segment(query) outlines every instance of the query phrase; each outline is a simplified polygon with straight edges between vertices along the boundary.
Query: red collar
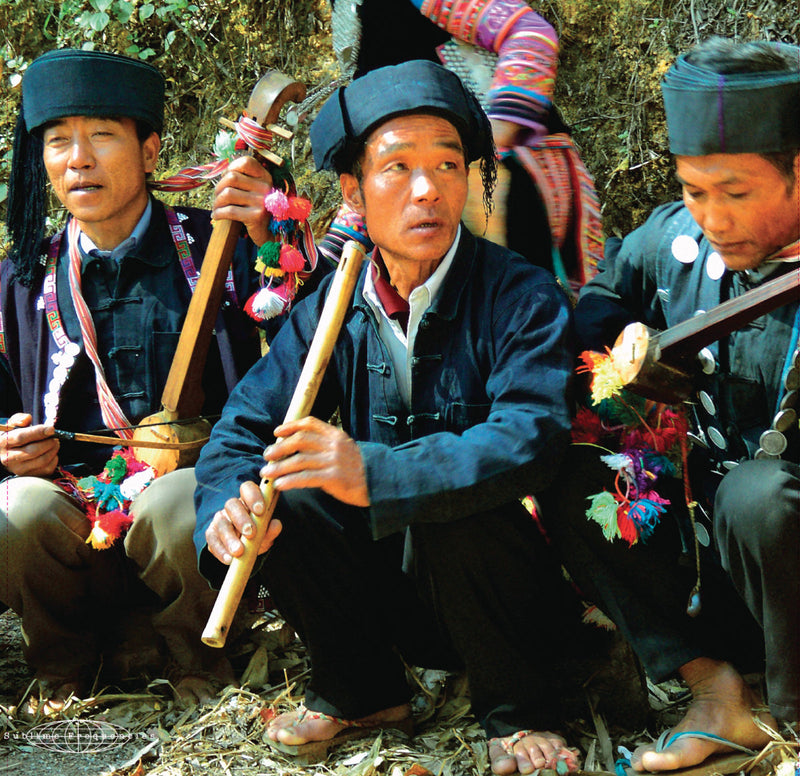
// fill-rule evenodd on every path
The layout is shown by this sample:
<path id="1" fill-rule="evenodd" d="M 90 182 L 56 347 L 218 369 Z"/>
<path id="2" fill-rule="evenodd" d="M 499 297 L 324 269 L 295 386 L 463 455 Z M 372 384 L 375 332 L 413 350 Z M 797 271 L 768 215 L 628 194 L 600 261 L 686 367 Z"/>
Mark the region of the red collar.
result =
<path id="1" fill-rule="evenodd" d="M 408 319 L 410 309 L 408 301 L 404 299 L 390 283 L 388 277 L 388 271 L 377 247 L 372 253 L 371 268 L 372 278 L 375 290 L 379 300 L 388 317 L 398 321 L 405 331 L 407 329 Z"/>

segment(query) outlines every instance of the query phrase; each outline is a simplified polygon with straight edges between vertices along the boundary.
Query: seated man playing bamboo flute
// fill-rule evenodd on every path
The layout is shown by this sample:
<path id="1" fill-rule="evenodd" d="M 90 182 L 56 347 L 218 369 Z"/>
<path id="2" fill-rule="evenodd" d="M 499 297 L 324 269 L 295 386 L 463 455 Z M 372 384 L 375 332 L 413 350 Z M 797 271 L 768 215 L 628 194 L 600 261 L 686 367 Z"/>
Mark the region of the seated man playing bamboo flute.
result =
<path id="1" fill-rule="evenodd" d="M 208 210 L 168 207 L 148 193 L 148 176 L 157 166 L 163 122 L 165 83 L 159 72 L 143 62 L 108 53 L 63 49 L 42 54 L 25 71 L 10 187 L 8 226 L 13 246 L 2 264 L 0 406 L 4 429 L 0 436 L 0 603 L 21 615 L 25 655 L 37 678 L 45 711 L 59 709 L 69 695 L 90 690 L 103 654 L 114 653 L 120 626 L 133 605 L 157 603 L 153 625 L 175 666 L 179 692 L 189 697 L 210 693 L 209 683 L 191 677 L 211 669 L 227 680 L 230 670 L 220 653 L 201 647 L 200 634 L 214 597 L 197 570 L 190 536 L 194 522 L 192 469 L 181 469 L 165 475 L 140 492 L 155 471 L 129 456 L 113 453 L 113 445 L 66 441 L 56 431 L 85 432 L 114 429 L 121 443 L 131 436 L 130 425 L 159 410 L 161 397 L 212 229 Z M 258 288 L 254 243 L 242 240 L 233 260 L 202 377 L 204 415 L 217 415 L 236 380 L 261 354 L 255 326 L 241 308 Z M 243 221 L 256 245 L 270 239 L 264 198 L 271 190 L 271 174 L 251 157 L 234 160 L 218 185 L 215 218 Z M 65 229 L 45 240 L 48 182 L 69 216 Z M 106 549 L 112 529 L 126 525 L 136 517 L 124 540 Z"/>
<path id="2" fill-rule="evenodd" d="M 702 331 L 703 311 L 742 310 L 752 297 L 770 291 L 772 309 L 714 331 L 701 351 L 696 345 L 687 361 L 697 392 L 688 404 L 658 410 L 633 396 L 607 390 L 597 413 L 580 413 L 575 432 L 590 446 L 574 445 L 553 494 L 553 511 L 544 510 L 545 522 L 574 578 L 624 632 L 655 682 L 680 674 L 694 696 L 685 718 L 654 745 L 644 745 L 632 754 L 632 767 L 639 771 L 668 771 L 704 762 L 708 756 L 762 748 L 770 739 L 761 722 L 784 734 L 800 720 L 800 444 L 798 437 L 800 233 L 800 47 L 766 42 L 737 43 L 719 38 L 703 42 L 676 61 L 662 82 L 670 142 L 684 201 L 660 206 L 644 224 L 607 255 L 605 270 L 582 290 L 575 322 L 584 347 L 601 353 L 634 320 L 665 333 L 660 341 L 661 359 L 666 360 L 671 326 Z M 611 428 L 637 424 L 615 456 L 606 456 L 618 477 L 598 460 Z M 635 340 L 623 338 L 611 356 L 622 369 L 634 362 Z M 743 680 L 743 673 L 765 672 L 766 695 L 762 698 Z M 653 384 L 672 391 L 674 378 L 666 370 Z M 688 430 L 691 453 L 679 451 Z M 674 478 L 676 468 L 683 468 L 683 484 Z M 594 393 L 603 380 L 595 371 Z M 663 453 L 678 450 L 670 462 Z"/>
<path id="3" fill-rule="evenodd" d="M 460 221 L 467 191 L 468 164 L 479 158 L 488 197 L 495 161 L 490 123 L 477 102 L 453 73 L 434 63 L 416 60 L 372 71 L 330 96 L 311 128 L 316 165 L 338 171 L 344 201 L 365 218 L 376 248 L 361 272 L 312 413 L 300 419 L 283 422 L 323 309 L 328 282 L 294 309 L 266 355 L 238 384 L 198 461 L 196 542 L 201 570 L 215 586 L 226 580 L 226 566 L 245 552 L 241 537 L 260 537 L 250 513 L 263 516 L 266 506 L 258 477 L 268 478 L 280 494 L 265 530 L 256 577 L 309 649 L 312 671 L 302 708 L 276 716 L 267 729 L 270 740 L 299 754 L 321 742 L 333 743 L 355 730 L 410 727 L 410 695 L 403 664 L 467 670 L 473 711 L 490 739 L 489 756 L 495 774 L 528 773 L 545 766 L 577 770 L 577 754 L 555 730 L 561 727 L 552 690 L 556 663 L 569 645 L 568 628 L 580 609 L 520 497 L 546 486 L 567 443 L 572 362 L 570 305 L 552 275 L 521 256 L 470 234 Z M 338 408 L 341 426 L 327 422 Z"/>

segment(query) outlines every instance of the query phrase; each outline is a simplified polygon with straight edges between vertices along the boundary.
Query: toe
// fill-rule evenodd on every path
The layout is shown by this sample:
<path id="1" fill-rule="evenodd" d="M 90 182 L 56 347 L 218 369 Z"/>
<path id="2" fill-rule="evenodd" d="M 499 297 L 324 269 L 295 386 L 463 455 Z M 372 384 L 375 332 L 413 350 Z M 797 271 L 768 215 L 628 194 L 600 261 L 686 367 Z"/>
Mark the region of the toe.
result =
<path id="1" fill-rule="evenodd" d="M 533 773 L 535 769 L 534 764 L 526 756 L 517 754 L 516 759 L 517 771 L 521 774 L 529 774 Z"/>
<path id="2" fill-rule="evenodd" d="M 510 776 L 517 773 L 517 761 L 515 757 L 504 752 L 498 748 L 497 752 L 493 758 L 490 754 L 492 772 L 500 776 Z"/>

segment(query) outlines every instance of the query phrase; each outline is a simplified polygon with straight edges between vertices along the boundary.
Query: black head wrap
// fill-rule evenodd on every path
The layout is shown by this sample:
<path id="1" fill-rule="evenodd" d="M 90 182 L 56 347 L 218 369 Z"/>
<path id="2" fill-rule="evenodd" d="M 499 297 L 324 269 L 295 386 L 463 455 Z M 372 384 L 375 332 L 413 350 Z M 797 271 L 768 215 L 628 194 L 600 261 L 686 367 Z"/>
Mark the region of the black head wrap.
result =
<path id="1" fill-rule="evenodd" d="M 690 63 L 691 52 L 680 56 L 667 73 L 662 83 L 671 152 L 677 155 L 696 156 L 720 153 L 768 153 L 786 151 L 800 146 L 800 48 L 787 44 L 773 43 L 768 45 L 790 62 L 797 63 L 794 70 L 773 70 L 757 72 L 736 72 L 724 73 Z"/>
<path id="2" fill-rule="evenodd" d="M 334 92 L 323 106 L 310 129 L 313 156 L 318 170 L 333 170 L 338 173 L 349 172 L 368 135 L 381 124 L 399 115 L 426 113 L 442 116 L 456 127 L 464 144 L 469 161 L 481 160 L 481 174 L 484 185 L 484 203 L 488 211 L 491 207 L 491 194 L 496 178 L 496 158 L 490 122 L 477 100 L 454 73 L 431 61 L 412 60 L 398 65 L 383 67 L 370 72 Z"/>
<path id="3" fill-rule="evenodd" d="M 12 244 L 8 257 L 16 264 L 15 278 L 22 283 L 30 286 L 40 275 L 43 264 L 39 255 L 44 232 L 47 209 L 47 178 L 42 156 L 41 128 L 48 122 L 69 116 L 128 117 L 142 122 L 160 135 L 163 128 L 164 79 L 156 69 L 141 61 L 114 54 L 73 49 L 58 49 L 40 56 L 27 69 L 22 80 L 22 103 L 17 122 L 8 197 L 7 225 Z"/>

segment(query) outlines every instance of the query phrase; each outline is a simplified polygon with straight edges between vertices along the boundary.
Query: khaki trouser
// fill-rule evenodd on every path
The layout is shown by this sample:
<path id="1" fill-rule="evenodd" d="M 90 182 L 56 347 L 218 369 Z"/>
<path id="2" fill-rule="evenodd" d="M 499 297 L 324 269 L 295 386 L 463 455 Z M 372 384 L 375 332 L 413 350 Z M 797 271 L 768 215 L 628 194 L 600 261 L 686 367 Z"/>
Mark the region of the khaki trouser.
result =
<path id="1" fill-rule="evenodd" d="M 198 572 L 192 537 L 195 521 L 193 495 L 195 480 L 192 468 L 169 473 L 153 482 L 133 503 L 134 522 L 125 539 L 106 550 L 95 550 L 85 542 L 91 527 L 83 511 L 61 488 L 40 477 L 12 477 L 0 484 L 0 600 L 21 616 L 26 660 L 39 672 L 65 677 L 93 673 L 101 654 L 114 648 L 126 611 L 139 604 L 154 603 L 153 628 L 162 637 L 173 661 L 183 673 L 212 668 L 222 654 L 202 645 L 199 637 L 216 595 Z"/>

